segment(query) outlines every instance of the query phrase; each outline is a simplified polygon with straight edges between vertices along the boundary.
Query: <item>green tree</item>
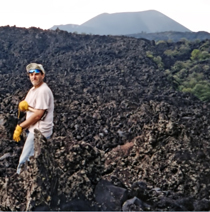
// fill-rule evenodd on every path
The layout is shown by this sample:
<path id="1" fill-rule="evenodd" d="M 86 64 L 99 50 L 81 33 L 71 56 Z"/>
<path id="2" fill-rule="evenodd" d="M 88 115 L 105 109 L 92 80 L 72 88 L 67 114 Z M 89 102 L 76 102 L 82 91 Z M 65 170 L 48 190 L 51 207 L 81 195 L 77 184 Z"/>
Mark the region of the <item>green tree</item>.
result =
<path id="1" fill-rule="evenodd" d="M 189 72 L 194 73 L 198 73 L 202 70 L 199 64 L 192 66 L 189 70 Z"/>
<path id="2" fill-rule="evenodd" d="M 176 50 L 167 49 L 169 50 L 165 50 L 164 53 L 166 56 L 174 58 L 173 57 L 175 56 L 179 54 L 180 53 Z"/>
<path id="3" fill-rule="evenodd" d="M 184 88 L 180 91 L 185 92 L 192 93 L 192 89 L 190 88 Z"/>
<path id="4" fill-rule="evenodd" d="M 199 60 L 201 56 L 201 51 L 198 49 L 194 49 L 191 53 L 191 59 L 192 61 Z"/>
<path id="5" fill-rule="evenodd" d="M 209 103 L 210 99 L 210 90 L 207 91 L 202 95 L 201 100 L 204 101 L 208 101 Z"/>
<path id="6" fill-rule="evenodd" d="M 203 81 L 201 85 L 201 83 L 196 84 L 194 88 L 192 90 L 193 94 L 203 101 L 206 101 L 210 100 L 210 87 L 208 83 L 204 82 Z"/>
<path id="7" fill-rule="evenodd" d="M 190 48 L 188 44 L 184 44 L 186 45 L 182 44 L 179 49 L 180 56 L 181 55 L 182 55 L 186 54 L 190 52 Z"/>
<path id="8" fill-rule="evenodd" d="M 200 57 L 200 58 L 204 60 L 210 58 L 210 53 L 209 53 L 206 51 L 202 51 Z"/>
<path id="9" fill-rule="evenodd" d="M 162 70 L 164 67 L 164 63 L 163 65 L 162 58 L 159 56 L 155 57 L 153 57 L 153 61 L 158 65 L 158 68 Z"/>
<path id="10" fill-rule="evenodd" d="M 208 65 L 204 65 L 203 68 L 204 71 L 208 71 L 210 68 L 210 66 Z"/>
<path id="11" fill-rule="evenodd" d="M 188 70 L 184 68 L 182 68 L 177 74 L 181 79 L 185 79 L 188 75 Z"/>
<path id="12" fill-rule="evenodd" d="M 152 58 L 153 58 L 153 53 L 151 51 L 147 51 L 146 53 L 147 57 Z"/>
<path id="13" fill-rule="evenodd" d="M 182 83 L 185 88 L 192 88 L 190 89 L 195 88 L 193 87 L 197 84 L 197 80 L 194 78 L 192 77 Z"/>
<path id="14" fill-rule="evenodd" d="M 181 70 L 181 69 L 185 69 L 186 67 L 186 66 L 185 62 L 179 61 L 175 62 L 175 63 L 171 68 L 173 73 L 175 73 Z"/>
<path id="15" fill-rule="evenodd" d="M 163 40 L 160 40 L 156 42 L 156 45 L 162 44 L 162 43 L 166 44 L 167 42 Z"/>
<path id="16" fill-rule="evenodd" d="M 205 43 L 200 46 L 201 51 L 208 51 L 210 48 L 210 41 L 209 40 L 205 42 Z"/>

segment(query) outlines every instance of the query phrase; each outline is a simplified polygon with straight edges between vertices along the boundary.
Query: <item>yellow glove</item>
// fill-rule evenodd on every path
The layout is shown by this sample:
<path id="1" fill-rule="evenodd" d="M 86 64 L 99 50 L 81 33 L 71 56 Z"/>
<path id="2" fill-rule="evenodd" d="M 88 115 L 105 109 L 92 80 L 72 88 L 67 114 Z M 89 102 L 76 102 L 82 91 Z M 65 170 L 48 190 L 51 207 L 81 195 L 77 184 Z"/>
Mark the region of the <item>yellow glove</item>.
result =
<path id="1" fill-rule="evenodd" d="M 17 142 L 21 141 L 20 140 L 20 136 L 22 132 L 22 127 L 19 125 L 17 125 L 13 135 L 13 139 Z"/>
<path id="2" fill-rule="evenodd" d="M 28 103 L 24 100 L 25 101 L 21 101 L 19 104 L 19 109 L 22 111 L 27 111 L 29 106 L 28 107 Z"/>

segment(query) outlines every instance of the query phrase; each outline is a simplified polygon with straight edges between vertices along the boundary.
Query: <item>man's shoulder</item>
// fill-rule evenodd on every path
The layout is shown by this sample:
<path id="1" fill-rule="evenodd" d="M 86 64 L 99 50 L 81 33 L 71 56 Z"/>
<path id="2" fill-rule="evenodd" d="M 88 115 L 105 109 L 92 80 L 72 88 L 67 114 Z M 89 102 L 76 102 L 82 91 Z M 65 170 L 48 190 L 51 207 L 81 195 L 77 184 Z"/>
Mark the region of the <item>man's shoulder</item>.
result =
<path id="1" fill-rule="evenodd" d="M 51 91 L 50 87 L 45 83 L 44 83 L 40 86 L 40 90 L 44 90 Z"/>
<path id="2" fill-rule="evenodd" d="M 40 86 L 39 95 L 41 96 L 45 95 L 44 96 L 48 95 L 46 96 L 51 96 L 53 99 L 53 93 L 49 86 L 45 83 L 44 82 L 42 86 Z"/>

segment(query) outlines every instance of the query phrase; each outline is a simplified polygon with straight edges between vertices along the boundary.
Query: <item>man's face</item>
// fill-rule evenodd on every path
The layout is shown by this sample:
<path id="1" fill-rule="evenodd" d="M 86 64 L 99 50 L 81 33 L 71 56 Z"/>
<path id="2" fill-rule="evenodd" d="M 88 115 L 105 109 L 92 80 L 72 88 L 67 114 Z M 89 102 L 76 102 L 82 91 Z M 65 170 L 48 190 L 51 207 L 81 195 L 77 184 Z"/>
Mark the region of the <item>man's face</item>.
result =
<path id="1" fill-rule="evenodd" d="M 29 73 L 29 77 L 31 81 L 31 83 L 32 83 L 34 87 L 39 87 L 42 83 L 44 78 L 44 74 L 38 73 L 32 72 L 34 73 Z"/>

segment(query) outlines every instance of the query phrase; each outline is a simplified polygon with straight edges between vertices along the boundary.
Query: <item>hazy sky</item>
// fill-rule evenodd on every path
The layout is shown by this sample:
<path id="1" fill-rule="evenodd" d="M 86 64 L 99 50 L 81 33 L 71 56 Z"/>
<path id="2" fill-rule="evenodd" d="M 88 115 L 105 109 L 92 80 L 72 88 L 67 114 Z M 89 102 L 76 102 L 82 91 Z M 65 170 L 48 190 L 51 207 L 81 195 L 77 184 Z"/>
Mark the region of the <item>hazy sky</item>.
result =
<path id="1" fill-rule="evenodd" d="M 1 10 L 0 15 L 0 26 L 11 25 L 9 26 L 25 27 L 27 28 L 32 26 L 44 29 L 48 29 L 54 25 L 63 24 L 81 24 L 102 13 L 131 12 L 137 12 L 154 9 L 160 12 L 176 21 L 194 32 L 201 31 L 206 31 L 210 33 L 210 0 L 32 0 L 0 0 L 0 6 Z"/>

